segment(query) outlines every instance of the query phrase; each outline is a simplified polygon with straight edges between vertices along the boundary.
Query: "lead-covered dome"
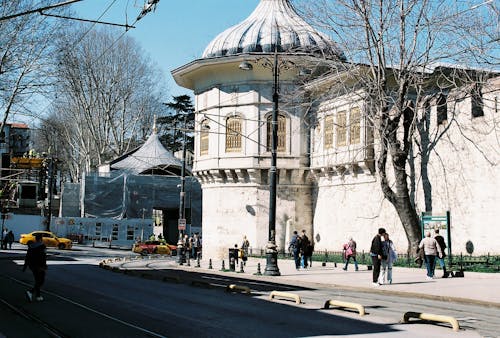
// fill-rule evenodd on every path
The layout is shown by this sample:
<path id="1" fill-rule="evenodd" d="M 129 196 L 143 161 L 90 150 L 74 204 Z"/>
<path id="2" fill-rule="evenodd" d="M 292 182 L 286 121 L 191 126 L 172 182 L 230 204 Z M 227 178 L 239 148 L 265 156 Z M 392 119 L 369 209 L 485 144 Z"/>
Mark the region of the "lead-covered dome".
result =
<path id="1" fill-rule="evenodd" d="M 343 53 L 329 37 L 322 33 L 317 31 L 303 19 L 297 13 L 288 0 L 262 0 L 250 16 L 241 23 L 227 29 L 216 37 L 207 47 L 202 56 L 204 58 L 217 57 L 247 53 L 259 52 L 268 53 L 276 51 L 282 52 L 305 53 L 344 59 Z"/>

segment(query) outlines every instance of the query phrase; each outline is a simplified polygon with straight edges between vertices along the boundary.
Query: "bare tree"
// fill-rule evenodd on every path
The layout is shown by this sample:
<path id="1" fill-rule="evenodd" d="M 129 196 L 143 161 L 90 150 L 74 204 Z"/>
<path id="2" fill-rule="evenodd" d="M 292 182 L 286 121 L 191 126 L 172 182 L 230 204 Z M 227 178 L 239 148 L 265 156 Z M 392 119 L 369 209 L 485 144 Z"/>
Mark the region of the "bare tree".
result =
<path id="1" fill-rule="evenodd" d="M 100 29 L 89 32 L 84 39 L 78 39 L 82 32 L 78 30 L 66 35 L 65 41 L 60 42 L 66 47 L 60 50 L 57 56 L 57 95 L 53 102 L 51 120 L 57 120 L 59 126 L 58 131 L 66 148 L 64 152 L 68 161 L 76 163 L 72 171 L 73 180 L 78 177 L 81 170 L 88 171 L 119 155 L 121 155 L 134 147 L 145 138 L 153 123 L 153 115 L 163 111 L 160 72 L 155 69 L 151 62 L 133 39 L 126 37 L 121 37 L 109 30 Z"/>
<path id="2" fill-rule="evenodd" d="M 35 105 L 41 96 L 47 95 L 50 91 L 52 80 L 50 75 L 51 55 L 54 50 L 54 42 L 60 30 L 62 24 L 35 14 L 31 14 L 0 21 L 0 112 L 2 116 L 0 124 L 0 132 L 12 113 L 35 115 L 39 113 Z M 0 17 L 6 16 L 33 9 L 42 4 L 48 4 L 52 1 L 19 0 L 19 1 L 0 0 Z"/>
<path id="3" fill-rule="evenodd" d="M 471 90 L 468 95 L 477 95 L 477 89 L 499 64 L 498 34 L 498 9 L 493 1 L 476 2 L 470 1 L 463 2 L 440 0 L 318 0 L 295 2 L 301 11 L 321 29 L 330 33 L 332 37 L 344 50 L 348 62 L 337 63 L 328 71 L 336 74 L 338 81 L 326 94 L 332 98 L 347 94 L 358 95 L 354 100 L 364 101 L 367 121 L 372 128 L 377 172 L 384 197 L 394 206 L 407 236 L 410 249 L 415 249 L 422 236 L 414 196 L 416 177 L 421 175 L 425 199 L 425 211 L 432 211 L 432 185 L 427 174 L 427 166 L 430 154 L 447 129 L 434 130 L 430 129 L 428 104 L 432 99 L 435 103 L 457 90 L 472 85 L 476 90 Z M 416 168 L 414 160 L 419 156 L 420 169 Z M 449 122 L 453 123 L 453 116 L 449 116 Z"/>

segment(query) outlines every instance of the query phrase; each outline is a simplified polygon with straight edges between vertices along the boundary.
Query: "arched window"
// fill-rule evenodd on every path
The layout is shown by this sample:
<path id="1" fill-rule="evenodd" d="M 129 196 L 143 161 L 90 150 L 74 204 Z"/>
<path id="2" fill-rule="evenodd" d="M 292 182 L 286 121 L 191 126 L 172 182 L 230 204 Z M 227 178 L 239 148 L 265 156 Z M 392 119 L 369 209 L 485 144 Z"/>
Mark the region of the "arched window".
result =
<path id="1" fill-rule="evenodd" d="M 283 114 L 278 114 L 278 124 L 277 137 L 278 135 L 277 150 L 279 152 L 284 152 L 286 149 L 286 118 Z M 267 140 L 266 149 L 269 153 L 272 149 L 272 115 L 267 116 Z"/>
<path id="2" fill-rule="evenodd" d="M 241 133 L 242 129 L 241 122 L 241 118 L 237 116 L 233 116 L 226 119 L 226 152 L 241 152 L 241 139 L 242 141 Z"/>
<path id="3" fill-rule="evenodd" d="M 333 115 L 329 115 L 325 117 L 324 124 L 324 148 L 327 149 L 331 149 L 333 146 L 333 136 L 334 124 Z"/>
<path id="4" fill-rule="evenodd" d="M 209 150 L 209 133 L 210 129 L 208 120 L 205 120 L 201 122 L 200 135 L 200 155 L 207 155 Z"/>

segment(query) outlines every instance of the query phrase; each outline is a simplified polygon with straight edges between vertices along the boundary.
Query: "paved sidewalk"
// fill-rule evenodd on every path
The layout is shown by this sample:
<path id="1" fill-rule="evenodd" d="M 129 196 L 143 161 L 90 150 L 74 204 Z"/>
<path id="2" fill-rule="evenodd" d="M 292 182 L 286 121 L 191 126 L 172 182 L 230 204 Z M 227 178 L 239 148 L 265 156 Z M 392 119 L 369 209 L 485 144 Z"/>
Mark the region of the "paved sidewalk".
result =
<path id="1" fill-rule="evenodd" d="M 222 261 L 214 261 L 212 270 L 208 270 L 208 261 L 201 262 L 201 268 L 195 268 L 195 262 L 191 260 L 191 266 L 179 266 L 169 260 L 160 259 L 153 266 L 158 269 L 165 268 L 178 269 L 208 273 L 228 275 L 253 279 L 268 280 L 303 286 L 316 284 L 318 287 L 335 288 L 396 294 L 403 296 L 455 301 L 463 303 L 497 307 L 500 308 L 500 274 L 488 273 L 465 272 L 465 278 L 438 278 L 431 280 L 427 280 L 425 267 L 421 269 L 396 267 L 393 268 L 393 283 L 379 286 L 372 286 L 372 272 L 364 265 L 359 265 L 359 271 L 354 271 L 354 266 L 350 263 L 348 271 L 344 271 L 341 264 L 327 263 L 324 268 L 320 262 L 313 262 L 312 268 L 296 270 L 293 260 L 278 260 L 278 266 L 282 276 L 255 276 L 257 269 L 257 264 L 261 263 L 261 272 L 264 273 L 265 265 L 265 259 L 249 258 L 243 273 L 221 271 Z M 144 259 L 144 264 L 150 263 L 152 259 Z M 442 270 L 435 270 L 438 276 L 442 275 Z M 238 265 L 236 271 L 241 270 Z M 226 259 L 226 269 L 228 268 Z M 137 264 L 142 264 L 138 260 Z"/>

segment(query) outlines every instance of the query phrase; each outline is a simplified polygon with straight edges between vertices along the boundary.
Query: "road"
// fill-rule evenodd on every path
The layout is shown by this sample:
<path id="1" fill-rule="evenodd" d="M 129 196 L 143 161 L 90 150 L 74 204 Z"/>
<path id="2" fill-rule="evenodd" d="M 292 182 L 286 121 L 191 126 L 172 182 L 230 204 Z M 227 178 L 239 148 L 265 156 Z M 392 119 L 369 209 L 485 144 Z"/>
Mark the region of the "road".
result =
<path id="1" fill-rule="evenodd" d="M 150 269 L 154 269 L 154 265 L 140 268 L 145 278 L 118 273 L 99 268 L 97 263 L 105 257 L 128 256 L 129 252 L 87 248 L 76 248 L 72 251 L 49 250 L 49 266 L 43 302 L 29 303 L 24 297 L 24 292 L 32 282 L 32 274 L 20 272 L 24 252 L 19 250 L 14 255 L 0 255 L 0 333 L 8 337 L 248 337 L 307 337 L 347 335 L 354 337 L 368 336 L 375 337 L 461 337 L 498 336 L 500 328 L 496 322 L 500 315 L 500 310 L 466 305 L 459 305 L 419 299 L 412 299 L 349 291 L 290 286 L 282 284 L 247 282 L 253 290 L 250 296 L 240 293 L 229 293 L 215 285 L 226 285 L 230 280 L 223 281 L 213 277 L 209 283 L 176 283 L 175 279 L 148 279 Z M 451 308 L 455 317 L 460 318 L 462 330 L 455 334 L 447 324 L 399 324 L 402 311 L 407 310 L 409 301 L 415 311 L 428 312 L 437 308 Z M 368 314 L 363 317 L 354 312 L 335 309 L 322 309 L 325 300 L 340 295 L 345 298 L 364 303 Z M 280 290 L 300 294 L 302 301 L 301 305 L 285 300 L 269 300 L 269 290 Z"/>

